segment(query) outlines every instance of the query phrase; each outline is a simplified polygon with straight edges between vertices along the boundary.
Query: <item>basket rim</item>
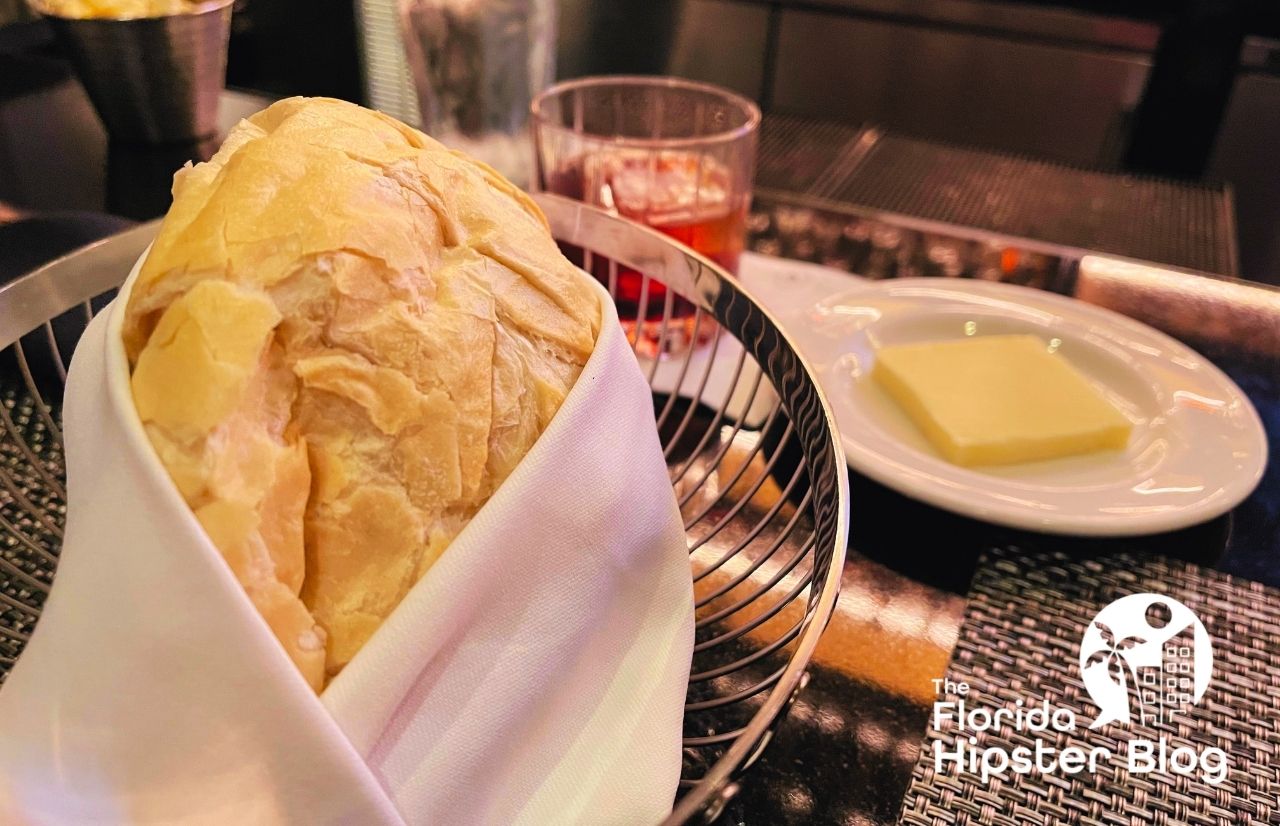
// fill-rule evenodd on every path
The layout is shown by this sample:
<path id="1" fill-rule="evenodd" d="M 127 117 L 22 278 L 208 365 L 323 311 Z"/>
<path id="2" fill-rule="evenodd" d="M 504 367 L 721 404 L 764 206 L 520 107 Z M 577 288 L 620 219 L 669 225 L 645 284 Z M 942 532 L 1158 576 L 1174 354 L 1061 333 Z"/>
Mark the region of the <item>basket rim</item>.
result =
<path id="1" fill-rule="evenodd" d="M 135 226 L 72 251 L 28 273 L 0 286 L 0 350 L 6 349 L 27 334 L 56 317 L 121 285 L 146 248 L 154 239 L 160 225 L 159 219 Z"/>

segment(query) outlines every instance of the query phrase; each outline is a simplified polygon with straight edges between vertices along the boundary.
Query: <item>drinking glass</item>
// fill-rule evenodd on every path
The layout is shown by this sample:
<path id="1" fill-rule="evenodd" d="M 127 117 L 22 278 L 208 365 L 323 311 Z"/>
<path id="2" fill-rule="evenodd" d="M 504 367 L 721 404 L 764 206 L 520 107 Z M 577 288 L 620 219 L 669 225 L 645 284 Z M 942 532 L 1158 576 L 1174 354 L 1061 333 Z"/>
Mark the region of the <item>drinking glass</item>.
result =
<path id="1" fill-rule="evenodd" d="M 527 124 L 532 97 L 553 80 L 556 36 L 556 0 L 398 0 L 405 51 L 416 89 L 423 128 L 429 135 L 490 165 L 520 186 L 529 186 L 531 154 Z"/>
<path id="2" fill-rule="evenodd" d="M 553 86 L 535 98 L 532 105 L 536 154 L 535 187 L 589 203 L 663 232 L 699 252 L 732 273 L 736 273 L 745 238 L 745 225 L 750 202 L 760 110 L 751 100 L 715 86 L 673 78 L 614 76 L 577 79 Z M 696 318 L 695 306 L 639 272 L 569 248 L 565 254 L 608 286 L 616 297 L 620 316 L 641 353 L 650 356 L 675 355 L 712 336 L 712 322 Z"/>

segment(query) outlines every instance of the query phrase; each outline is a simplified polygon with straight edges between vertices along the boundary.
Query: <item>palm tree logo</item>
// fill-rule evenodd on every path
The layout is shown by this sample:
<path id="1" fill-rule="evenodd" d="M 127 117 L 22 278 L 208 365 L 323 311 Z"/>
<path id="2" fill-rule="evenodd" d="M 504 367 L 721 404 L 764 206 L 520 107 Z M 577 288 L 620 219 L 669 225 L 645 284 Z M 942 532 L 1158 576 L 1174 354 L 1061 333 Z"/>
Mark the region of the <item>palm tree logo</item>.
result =
<path id="1" fill-rule="evenodd" d="M 1132 635 L 1118 639 L 1110 627 L 1104 623 L 1095 620 L 1093 625 L 1100 632 L 1105 646 L 1093 652 L 1086 661 L 1084 668 L 1088 668 L 1105 663 L 1108 678 L 1126 692 L 1129 698 L 1130 711 L 1136 706 L 1139 710 L 1138 721 L 1142 722 L 1143 718 L 1141 696 L 1137 671 L 1128 658 L 1128 652 L 1137 646 L 1145 644 L 1146 640 L 1140 636 Z"/>
<path id="2" fill-rule="evenodd" d="M 1084 628 L 1078 655 L 1082 685 L 1099 710 L 1089 729 L 1096 729 L 1112 723 L 1151 723 L 1200 700 L 1209 686 L 1213 665 L 1213 645 L 1205 626 L 1190 608 L 1168 595 L 1151 593 L 1125 595 L 1103 607 Z"/>

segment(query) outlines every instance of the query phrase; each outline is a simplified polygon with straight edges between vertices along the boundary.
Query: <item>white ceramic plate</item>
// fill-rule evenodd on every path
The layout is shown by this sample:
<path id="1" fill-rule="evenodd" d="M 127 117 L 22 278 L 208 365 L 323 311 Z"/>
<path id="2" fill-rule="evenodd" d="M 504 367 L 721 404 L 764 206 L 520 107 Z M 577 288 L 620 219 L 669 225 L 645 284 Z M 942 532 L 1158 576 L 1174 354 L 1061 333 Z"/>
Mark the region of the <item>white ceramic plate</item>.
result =
<path id="1" fill-rule="evenodd" d="M 816 370 L 836 415 L 849 463 L 857 471 L 907 495 L 959 514 L 1018 528 L 1077 535 L 1130 535 L 1163 532 L 1202 522 L 1230 510 L 1256 487 L 1267 462 L 1267 441 L 1256 411 L 1243 392 L 1217 368 L 1180 342 L 1126 317 L 1076 300 L 1028 288 L 977 281 L 906 279 L 869 283 L 789 315 L 787 326 Z M 1048 461 L 972 469 L 955 466 L 939 456 L 888 396 L 869 377 L 878 346 L 1008 333 L 1032 333 L 1051 343 L 1134 423 L 1128 449 Z"/>

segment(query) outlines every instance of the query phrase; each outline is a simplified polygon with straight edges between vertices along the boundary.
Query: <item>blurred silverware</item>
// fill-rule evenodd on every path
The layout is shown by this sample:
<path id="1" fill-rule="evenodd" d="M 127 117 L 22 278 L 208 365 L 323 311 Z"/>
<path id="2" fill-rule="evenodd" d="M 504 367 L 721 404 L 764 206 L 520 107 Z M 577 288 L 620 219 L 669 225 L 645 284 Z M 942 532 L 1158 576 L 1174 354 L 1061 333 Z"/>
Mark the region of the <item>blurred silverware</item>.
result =
<path id="1" fill-rule="evenodd" d="M 219 96 L 224 86 L 227 48 L 233 0 L 212 0 L 194 7 L 191 12 L 165 16 L 123 19 L 62 17 L 43 12 L 69 55 L 88 94 L 112 138 L 127 143 L 163 144 L 206 137 L 216 133 Z"/>

